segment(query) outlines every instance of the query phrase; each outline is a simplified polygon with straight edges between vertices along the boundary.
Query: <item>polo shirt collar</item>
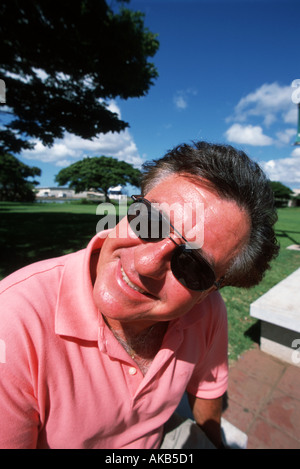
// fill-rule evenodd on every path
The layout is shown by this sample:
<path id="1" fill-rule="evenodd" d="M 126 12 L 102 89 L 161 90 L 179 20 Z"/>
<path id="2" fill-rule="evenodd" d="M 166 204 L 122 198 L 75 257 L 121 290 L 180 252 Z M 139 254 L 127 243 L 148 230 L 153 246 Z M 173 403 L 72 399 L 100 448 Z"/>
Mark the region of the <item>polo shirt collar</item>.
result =
<path id="1" fill-rule="evenodd" d="M 91 256 L 97 254 L 100 250 L 108 233 L 101 233 L 101 238 L 97 235 L 91 240 L 86 249 L 68 255 L 64 266 L 60 283 L 56 309 L 55 322 L 55 330 L 56 334 L 91 341 L 97 341 L 98 337 L 98 330 L 99 312 L 93 300 L 93 287 L 90 274 L 90 264 Z"/>

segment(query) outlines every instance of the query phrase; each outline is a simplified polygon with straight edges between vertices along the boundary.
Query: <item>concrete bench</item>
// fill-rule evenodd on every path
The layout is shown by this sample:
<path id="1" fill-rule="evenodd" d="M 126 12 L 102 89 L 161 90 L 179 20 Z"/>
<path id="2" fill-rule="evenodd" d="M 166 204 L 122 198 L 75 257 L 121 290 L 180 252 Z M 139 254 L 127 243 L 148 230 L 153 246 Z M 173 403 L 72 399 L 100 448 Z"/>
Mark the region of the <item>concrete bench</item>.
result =
<path id="1" fill-rule="evenodd" d="M 298 353 L 297 351 L 300 345 L 300 268 L 290 275 L 271 289 L 250 305 L 250 315 L 261 320 L 261 337 L 260 346 L 261 350 L 284 361 L 294 365 L 300 366 L 300 348 Z"/>
<path id="2" fill-rule="evenodd" d="M 221 420 L 221 431 L 222 439 L 224 444 L 232 449 L 247 449 L 248 436 L 243 432 L 231 423 L 222 417 Z M 194 418 L 190 407 L 188 401 L 187 394 L 185 393 L 177 409 L 177 413 L 181 416 L 193 420 Z"/>

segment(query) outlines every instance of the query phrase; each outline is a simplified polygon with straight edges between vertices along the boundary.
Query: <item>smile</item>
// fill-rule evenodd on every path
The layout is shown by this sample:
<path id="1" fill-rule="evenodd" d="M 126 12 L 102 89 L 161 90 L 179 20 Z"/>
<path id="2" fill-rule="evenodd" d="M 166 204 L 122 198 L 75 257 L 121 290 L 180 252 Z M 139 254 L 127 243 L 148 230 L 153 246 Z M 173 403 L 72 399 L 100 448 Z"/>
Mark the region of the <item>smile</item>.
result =
<path id="1" fill-rule="evenodd" d="M 140 293 L 145 294 L 146 292 L 131 282 L 128 277 L 124 271 L 122 265 L 121 268 L 122 277 L 125 283 L 129 286 L 136 291 L 138 291 Z"/>

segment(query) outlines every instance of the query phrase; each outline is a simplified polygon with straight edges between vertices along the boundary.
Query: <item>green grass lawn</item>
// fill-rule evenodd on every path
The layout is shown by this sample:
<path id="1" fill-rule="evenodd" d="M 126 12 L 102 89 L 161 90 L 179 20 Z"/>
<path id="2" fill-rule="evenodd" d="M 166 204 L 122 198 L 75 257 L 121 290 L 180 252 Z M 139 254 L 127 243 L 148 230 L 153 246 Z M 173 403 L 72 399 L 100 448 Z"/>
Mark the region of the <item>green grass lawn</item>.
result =
<path id="1" fill-rule="evenodd" d="M 278 256 L 272 263 L 272 268 L 266 274 L 262 282 L 256 287 L 249 289 L 240 289 L 229 287 L 222 289 L 222 295 L 225 301 L 228 312 L 229 338 L 229 359 L 234 361 L 245 351 L 252 347 L 255 342 L 259 342 L 260 330 L 260 322 L 254 318 L 250 317 L 249 312 L 250 304 L 275 285 L 300 267 L 300 252 L 285 249 L 292 244 L 300 244 L 300 207 L 278 209 L 278 221 L 275 226 L 277 238 L 280 245 L 280 251 Z"/>
<path id="2" fill-rule="evenodd" d="M 96 226 L 100 218 L 96 213 L 97 205 L 90 205 L 67 203 L 48 203 L 21 204 L 17 203 L 0 202 L 0 246 L 1 252 L 0 279 L 19 268 L 36 261 L 65 254 L 85 247 L 91 238 L 96 232 Z M 265 277 L 259 286 L 247 290 L 228 287 L 223 289 L 222 293 L 228 309 L 229 331 L 229 360 L 235 360 L 246 350 L 252 347 L 255 342 L 259 340 L 259 322 L 249 316 L 249 307 L 252 302 L 288 275 L 300 267 L 300 252 L 287 250 L 286 247 L 292 244 L 300 244 L 300 207 L 295 208 L 286 208 L 277 210 L 279 218 L 276 227 L 276 232 L 281 248 L 278 258 L 273 262 L 271 270 L 267 272 Z M 125 207 L 121 214 L 125 214 Z"/>
<path id="3" fill-rule="evenodd" d="M 60 256 L 85 247 L 89 241 L 96 233 L 96 227 L 101 217 L 97 213 L 97 204 L 63 203 L 24 203 L 0 202 L 0 246 L 1 252 L 0 279 L 19 268 L 31 263 L 48 258 Z M 127 211 L 123 206 L 122 215 Z M 117 214 L 120 207 L 116 206 Z"/>

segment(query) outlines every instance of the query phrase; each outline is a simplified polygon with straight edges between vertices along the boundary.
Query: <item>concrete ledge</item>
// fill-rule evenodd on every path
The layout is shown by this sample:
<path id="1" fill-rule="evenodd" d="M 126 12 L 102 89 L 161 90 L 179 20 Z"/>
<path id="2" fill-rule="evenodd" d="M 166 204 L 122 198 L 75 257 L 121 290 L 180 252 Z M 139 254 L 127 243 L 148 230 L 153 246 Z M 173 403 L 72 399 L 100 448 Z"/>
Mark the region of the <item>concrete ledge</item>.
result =
<path id="1" fill-rule="evenodd" d="M 243 432 L 228 421 L 222 417 L 221 420 L 221 427 L 222 439 L 224 444 L 232 449 L 247 449 L 248 436 Z M 177 409 L 177 412 L 180 416 L 194 420 L 194 418 L 191 409 L 188 402 L 187 394 L 185 393 L 183 396 L 181 401 Z"/>
<path id="2" fill-rule="evenodd" d="M 232 449 L 247 449 L 248 437 L 247 435 L 228 421 L 222 417 L 221 420 L 221 427 L 223 443 L 227 446 Z"/>
<path id="3" fill-rule="evenodd" d="M 250 305 L 250 315 L 261 320 L 261 350 L 282 360 L 292 364 L 298 364 L 293 361 L 295 347 L 292 345 L 295 340 L 300 339 L 300 267 L 292 274 L 272 288 L 265 294 Z"/>
<path id="4" fill-rule="evenodd" d="M 272 356 L 292 365 L 300 367 L 299 358 L 299 354 L 296 350 L 277 343 L 271 340 L 261 337 L 260 349 L 264 352 Z"/>

